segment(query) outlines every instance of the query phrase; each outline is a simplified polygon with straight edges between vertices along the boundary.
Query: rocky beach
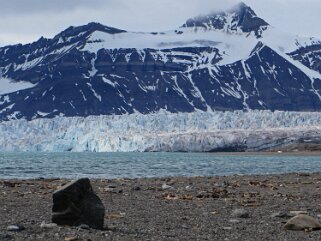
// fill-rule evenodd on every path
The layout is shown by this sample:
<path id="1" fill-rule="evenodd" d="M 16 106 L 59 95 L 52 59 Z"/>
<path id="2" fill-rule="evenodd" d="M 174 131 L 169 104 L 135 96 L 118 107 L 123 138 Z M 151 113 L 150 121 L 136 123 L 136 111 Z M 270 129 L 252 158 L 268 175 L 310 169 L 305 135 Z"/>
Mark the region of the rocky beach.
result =
<path id="1" fill-rule="evenodd" d="M 58 189 L 71 181 L 63 179 L 0 180 L 0 240 L 70 240 L 132 240 L 216 240 L 223 241 L 227 240 L 262 241 L 275 240 L 279 241 L 288 240 L 294 241 L 311 240 L 315 241 L 321 239 L 321 231 L 306 228 L 300 231 L 286 230 L 285 223 L 293 217 L 303 217 L 305 213 L 316 220 L 321 218 L 320 194 L 321 182 L 321 173 L 291 173 L 293 174 L 269 175 L 196 177 L 190 178 L 178 177 L 151 179 L 101 179 L 91 180 L 91 185 L 105 207 L 104 226 L 102 230 L 93 229 L 86 225 L 80 225 L 75 227 L 54 225 L 51 220 L 53 200 L 53 193 Z"/>

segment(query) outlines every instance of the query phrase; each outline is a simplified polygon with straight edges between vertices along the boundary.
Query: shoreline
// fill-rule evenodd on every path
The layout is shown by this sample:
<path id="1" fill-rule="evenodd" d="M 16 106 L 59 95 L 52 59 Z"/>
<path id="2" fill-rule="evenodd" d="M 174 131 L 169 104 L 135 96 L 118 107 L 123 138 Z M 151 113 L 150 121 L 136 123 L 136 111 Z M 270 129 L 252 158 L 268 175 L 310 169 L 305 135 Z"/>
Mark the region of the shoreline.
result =
<path id="1" fill-rule="evenodd" d="M 275 173 L 263 173 L 243 174 L 239 173 L 231 174 L 223 175 L 225 174 L 219 175 L 220 174 L 214 175 L 201 175 L 189 176 L 183 175 L 167 176 L 143 177 L 119 177 L 115 178 L 113 177 L 109 178 L 101 177 L 91 177 L 81 176 L 76 178 L 62 177 L 33 177 L 29 178 L 17 177 L 0 177 L 0 186 L 1 188 L 1 183 L 6 182 L 21 183 L 28 182 L 26 183 L 37 182 L 60 182 L 65 183 L 84 178 L 88 178 L 93 182 L 100 182 L 98 181 L 107 182 L 111 182 L 115 181 L 116 182 L 126 180 L 124 181 L 132 182 L 154 180 L 180 179 L 195 179 L 202 178 L 200 179 L 221 178 L 238 178 L 236 177 L 243 178 L 241 177 L 247 178 L 251 178 L 251 177 L 255 178 L 259 177 L 259 178 L 279 176 L 289 176 L 296 175 L 301 176 L 320 175 L 321 179 L 321 171 L 314 171 L 316 172 L 306 171 L 299 172 L 291 171 L 293 172 Z M 321 190 L 321 184 L 320 187 Z"/>
<path id="2" fill-rule="evenodd" d="M 321 156 L 321 151 L 313 151 L 308 150 L 304 151 L 262 151 L 258 151 L 250 152 L 252 151 L 244 152 L 206 152 L 212 155 L 222 155 L 226 156 L 230 155 L 235 156 L 239 155 L 242 156 Z"/>
<path id="3" fill-rule="evenodd" d="M 38 151 L 32 152 L 18 151 L 1 152 L 0 150 L 0 155 L 3 154 L 14 154 L 18 153 L 35 154 L 64 154 L 62 153 L 69 154 L 77 154 L 84 153 L 89 154 L 87 153 L 100 154 L 104 154 L 125 153 L 142 153 L 140 154 L 148 153 L 146 154 L 151 153 L 155 154 L 160 153 L 182 153 L 195 154 L 199 154 L 222 155 L 233 155 L 233 156 L 237 155 L 244 156 L 248 155 L 255 156 L 309 156 L 321 156 L 321 151 L 314 151 L 307 150 L 303 151 L 239 151 L 223 152 L 225 151 L 219 152 L 184 152 L 180 151 L 166 152 L 158 152 L 154 151 L 150 152 L 46 152 Z"/>
<path id="4" fill-rule="evenodd" d="M 298 173 L 263 175 L 245 175 L 198 177 L 143 178 L 137 179 L 95 179 L 91 180 L 93 188 L 106 207 L 105 222 L 105 230 L 83 229 L 76 227 L 56 227 L 47 229 L 39 227 L 42 222 L 51 223 L 52 193 L 62 185 L 71 181 L 66 179 L 32 179 L 28 180 L 10 179 L 0 179 L 0 240 L 63 240 L 70 235 L 75 236 L 79 240 L 155 240 L 251 240 L 275 240 L 290 240 L 294 241 L 309 240 L 318 240 L 321 235 L 321 231 L 306 232 L 302 231 L 293 232 L 284 229 L 284 224 L 288 218 L 272 216 L 277 212 L 304 211 L 316 218 L 321 217 L 320 195 L 321 183 L 321 172 L 314 173 Z M 22 224 L 26 229 L 20 232 L 12 232 L 6 231 L 6 227 L 12 224 Z M 243 209 L 249 214 L 249 218 L 235 217 L 232 212 L 236 209 Z M 170 186 L 164 188 L 163 184 Z"/>

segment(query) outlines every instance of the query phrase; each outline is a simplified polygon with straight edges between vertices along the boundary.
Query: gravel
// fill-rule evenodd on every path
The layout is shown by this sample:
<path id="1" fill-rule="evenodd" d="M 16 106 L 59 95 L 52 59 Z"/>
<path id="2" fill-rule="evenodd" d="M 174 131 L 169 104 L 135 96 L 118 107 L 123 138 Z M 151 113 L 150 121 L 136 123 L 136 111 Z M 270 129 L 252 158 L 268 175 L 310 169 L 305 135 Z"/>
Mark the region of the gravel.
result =
<path id="1" fill-rule="evenodd" d="M 310 232 L 285 230 L 284 225 L 291 215 L 286 215 L 292 213 L 306 213 L 320 221 L 321 208 L 320 203 L 321 173 L 303 174 L 295 173 L 280 175 L 209 177 L 199 177 L 189 178 L 181 177 L 150 179 L 143 179 L 91 180 L 94 190 L 101 199 L 106 208 L 104 230 L 96 230 L 83 226 L 79 227 L 57 226 L 51 223 L 52 193 L 71 180 L 55 179 L 23 180 L 0 180 L 0 241 L 5 240 L 46 240 L 50 241 L 57 240 L 114 240 L 128 241 L 167 240 L 185 240 L 252 241 L 271 240 L 284 241 L 321 240 L 321 231 L 314 231 Z M 26 229 L 15 231 L 7 231 L 9 226 L 18 224 Z M 240 212 L 248 214 L 248 218 L 241 218 Z"/>

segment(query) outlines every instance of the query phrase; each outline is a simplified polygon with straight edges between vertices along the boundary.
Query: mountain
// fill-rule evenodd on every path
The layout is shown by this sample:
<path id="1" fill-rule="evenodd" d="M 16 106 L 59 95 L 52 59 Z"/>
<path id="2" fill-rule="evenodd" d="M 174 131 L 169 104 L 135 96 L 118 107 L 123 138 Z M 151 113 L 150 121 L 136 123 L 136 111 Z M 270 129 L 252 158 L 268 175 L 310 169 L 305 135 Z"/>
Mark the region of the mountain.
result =
<path id="1" fill-rule="evenodd" d="M 249 6 L 242 3 L 224 12 L 217 12 L 187 20 L 182 26 L 173 31 L 146 33 L 131 32 L 94 23 L 78 27 L 70 27 L 51 39 L 41 38 L 32 44 L 7 46 L 0 48 L 0 121 L 19 119 L 53 118 L 58 116 L 83 117 L 94 115 L 117 115 L 138 113 L 147 114 L 163 110 L 173 113 L 188 113 L 198 111 L 254 110 L 309 111 L 321 111 L 321 41 L 314 38 L 305 38 L 285 33 L 274 28 L 256 14 Z"/>
<path id="2" fill-rule="evenodd" d="M 257 16 L 253 10 L 244 3 L 240 3 L 231 9 L 225 12 L 221 12 L 210 14 L 212 15 L 199 16 L 195 18 L 189 19 L 182 27 L 188 28 L 193 27 L 200 27 L 209 30 L 224 30 L 227 32 L 236 32 L 239 30 L 244 33 L 255 33 L 256 37 L 261 37 L 264 30 L 270 25 L 262 19 Z"/>

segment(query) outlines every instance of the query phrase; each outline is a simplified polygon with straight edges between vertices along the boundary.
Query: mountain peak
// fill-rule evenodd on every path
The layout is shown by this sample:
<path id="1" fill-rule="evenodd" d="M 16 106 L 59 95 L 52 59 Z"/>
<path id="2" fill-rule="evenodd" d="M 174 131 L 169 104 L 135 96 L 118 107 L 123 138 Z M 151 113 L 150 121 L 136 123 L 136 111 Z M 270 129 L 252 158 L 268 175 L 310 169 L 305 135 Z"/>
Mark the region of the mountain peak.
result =
<path id="1" fill-rule="evenodd" d="M 126 32 L 127 31 L 123 30 L 103 25 L 99 23 L 95 22 L 91 22 L 85 25 L 79 26 L 76 27 L 72 26 L 71 26 L 60 33 L 53 38 L 56 39 L 62 39 L 65 41 L 71 42 L 67 40 L 77 40 L 80 38 L 87 37 L 91 34 L 96 31 L 99 31 L 111 34 L 116 34 L 124 32 Z"/>
<path id="2" fill-rule="evenodd" d="M 208 30 L 221 30 L 229 32 L 234 32 L 241 31 L 245 33 L 254 33 L 258 38 L 261 37 L 262 32 L 270 25 L 267 22 L 257 16 L 256 14 L 249 6 L 242 2 L 241 2 L 230 9 L 226 11 L 213 12 L 207 15 L 203 15 L 190 19 L 182 26 L 183 28 L 192 27 L 197 27 L 204 28 Z"/>

